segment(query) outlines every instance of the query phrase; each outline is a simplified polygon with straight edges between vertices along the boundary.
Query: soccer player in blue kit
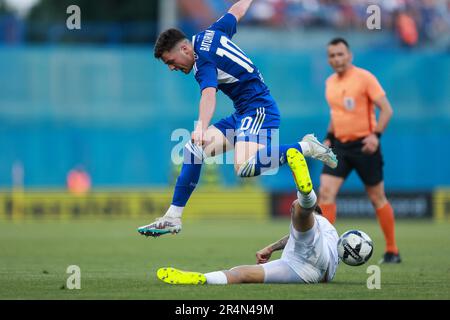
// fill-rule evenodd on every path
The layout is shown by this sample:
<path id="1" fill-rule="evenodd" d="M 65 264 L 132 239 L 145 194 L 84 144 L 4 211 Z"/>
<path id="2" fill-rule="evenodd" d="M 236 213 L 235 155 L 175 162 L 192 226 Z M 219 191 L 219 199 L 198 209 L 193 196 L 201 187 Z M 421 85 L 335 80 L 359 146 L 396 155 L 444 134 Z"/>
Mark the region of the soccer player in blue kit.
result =
<path id="1" fill-rule="evenodd" d="M 258 69 L 246 55 L 231 39 L 236 32 L 236 24 L 246 13 L 253 0 L 240 0 L 233 5 L 226 14 L 204 31 L 196 34 L 190 42 L 182 31 L 172 28 L 161 33 L 155 43 L 154 57 L 162 60 L 171 71 L 181 71 L 187 75 L 194 69 L 195 78 L 200 87 L 201 95 L 199 106 L 199 116 L 189 142 L 183 147 L 184 160 L 180 175 L 177 180 L 171 205 L 164 216 L 149 224 L 138 228 L 138 232 L 143 235 L 156 237 L 168 233 L 176 234 L 182 229 L 181 217 L 187 202 L 198 182 L 203 161 L 207 157 L 218 155 L 234 148 L 234 165 L 236 174 L 240 177 L 253 177 L 286 163 L 286 153 L 289 148 L 295 148 L 305 156 L 317 159 L 333 168 L 337 166 L 337 159 L 330 148 L 322 144 L 311 134 L 306 135 L 300 142 L 285 145 L 271 144 L 273 130 L 278 130 L 280 123 L 280 115 L 277 104 L 271 95 Z M 233 101 L 235 113 L 210 125 L 216 106 L 216 90 L 221 90 Z"/>

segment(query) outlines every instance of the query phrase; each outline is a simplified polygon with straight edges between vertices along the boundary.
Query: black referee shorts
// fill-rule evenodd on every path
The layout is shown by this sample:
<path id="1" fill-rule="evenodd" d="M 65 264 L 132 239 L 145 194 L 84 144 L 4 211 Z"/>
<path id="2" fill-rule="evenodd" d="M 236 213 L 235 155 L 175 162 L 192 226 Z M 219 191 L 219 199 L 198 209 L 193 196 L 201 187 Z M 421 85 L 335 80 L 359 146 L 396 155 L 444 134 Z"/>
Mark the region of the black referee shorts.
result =
<path id="1" fill-rule="evenodd" d="M 383 167 L 384 163 L 380 145 L 377 151 L 373 154 L 366 154 L 362 152 L 362 139 L 345 143 L 341 143 L 336 139 L 332 148 L 338 159 L 338 166 L 334 169 L 327 166 L 324 166 L 322 173 L 346 179 L 353 169 L 355 169 L 358 175 L 364 183 L 364 185 L 371 186 L 375 185 L 383 181 Z"/>

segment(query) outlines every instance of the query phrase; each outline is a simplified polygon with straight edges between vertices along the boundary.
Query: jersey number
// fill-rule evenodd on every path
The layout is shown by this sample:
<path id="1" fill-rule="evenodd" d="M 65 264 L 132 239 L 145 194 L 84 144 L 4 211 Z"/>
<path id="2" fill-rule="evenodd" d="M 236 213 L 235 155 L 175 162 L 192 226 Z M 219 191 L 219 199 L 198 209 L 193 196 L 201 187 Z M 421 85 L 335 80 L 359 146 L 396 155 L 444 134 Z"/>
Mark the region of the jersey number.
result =
<path id="1" fill-rule="evenodd" d="M 220 42 L 223 47 L 216 50 L 216 54 L 221 57 L 225 56 L 241 66 L 249 72 L 249 73 L 253 73 L 254 69 L 250 64 L 253 64 L 251 60 L 247 57 L 244 54 L 234 43 L 225 36 L 221 36 Z"/>

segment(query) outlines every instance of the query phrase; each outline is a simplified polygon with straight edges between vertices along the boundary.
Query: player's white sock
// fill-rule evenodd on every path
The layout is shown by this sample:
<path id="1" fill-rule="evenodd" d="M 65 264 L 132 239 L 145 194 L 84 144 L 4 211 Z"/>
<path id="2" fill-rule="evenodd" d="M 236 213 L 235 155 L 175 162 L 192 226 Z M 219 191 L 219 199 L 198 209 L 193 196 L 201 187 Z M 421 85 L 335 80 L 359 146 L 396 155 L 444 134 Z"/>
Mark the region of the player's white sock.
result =
<path id="1" fill-rule="evenodd" d="M 171 205 L 167 211 L 164 216 L 166 217 L 177 218 L 181 218 L 183 213 L 184 207 L 180 207 L 173 205 Z"/>
<path id="2" fill-rule="evenodd" d="M 302 154 L 306 157 L 310 157 L 311 155 L 311 149 L 308 142 L 301 141 L 300 143 L 299 141 L 299 144 L 302 150 Z"/>
<path id="3" fill-rule="evenodd" d="M 311 208 L 316 204 L 317 198 L 316 194 L 315 193 L 313 189 L 309 194 L 306 195 L 297 191 L 297 195 L 300 206 L 307 209 L 310 208 Z"/>
<path id="4" fill-rule="evenodd" d="M 206 278 L 206 283 L 209 284 L 224 285 L 228 283 L 227 277 L 225 273 L 221 271 L 214 271 L 216 272 L 212 272 L 204 274 Z"/>

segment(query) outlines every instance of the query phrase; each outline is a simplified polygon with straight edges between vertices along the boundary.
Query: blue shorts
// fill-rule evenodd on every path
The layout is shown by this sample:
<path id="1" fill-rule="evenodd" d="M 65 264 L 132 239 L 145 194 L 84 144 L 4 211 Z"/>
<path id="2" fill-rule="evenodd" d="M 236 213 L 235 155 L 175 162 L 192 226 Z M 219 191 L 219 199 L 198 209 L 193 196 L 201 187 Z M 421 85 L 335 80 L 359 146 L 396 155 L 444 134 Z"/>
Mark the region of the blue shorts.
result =
<path id="1" fill-rule="evenodd" d="M 280 123 L 280 116 L 278 109 L 276 106 L 264 107 L 260 107 L 250 112 L 243 114 L 235 113 L 228 117 L 224 118 L 213 124 L 216 128 L 220 130 L 224 135 L 233 145 L 239 141 L 251 141 L 266 145 L 269 145 L 271 141 L 272 135 L 274 129 L 279 129 Z"/>

